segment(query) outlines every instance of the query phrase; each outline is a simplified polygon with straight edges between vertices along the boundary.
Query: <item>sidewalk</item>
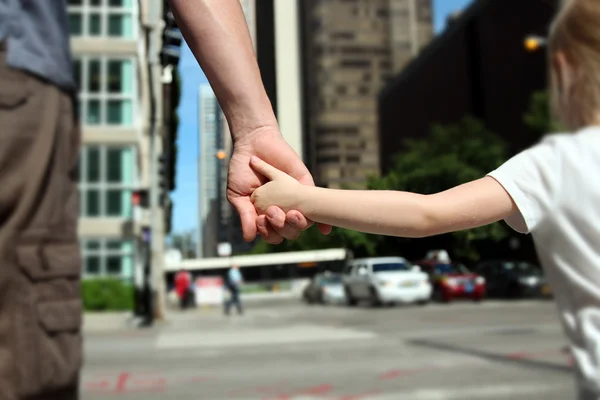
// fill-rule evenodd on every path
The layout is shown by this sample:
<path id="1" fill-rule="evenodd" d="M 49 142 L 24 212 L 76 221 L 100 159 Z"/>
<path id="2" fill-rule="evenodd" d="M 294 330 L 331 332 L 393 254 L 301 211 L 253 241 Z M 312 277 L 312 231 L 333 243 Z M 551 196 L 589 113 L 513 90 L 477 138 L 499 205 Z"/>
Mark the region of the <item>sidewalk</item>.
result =
<path id="1" fill-rule="evenodd" d="M 234 309 L 231 318 L 234 323 L 254 323 L 257 319 L 270 318 L 278 313 L 272 311 L 278 307 L 297 303 L 300 304 L 300 299 L 298 295 L 292 292 L 276 292 L 274 293 L 255 293 L 242 295 L 242 300 L 248 312 L 244 317 L 237 316 Z M 228 324 L 227 319 L 224 318 L 222 304 L 212 306 L 200 306 L 183 312 L 178 309 L 167 306 L 165 321 L 158 321 L 153 328 L 181 328 L 197 326 L 221 326 Z M 132 312 L 85 312 L 84 316 L 83 329 L 84 333 L 95 333 L 112 332 L 143 329 L 138 327 L 137 322 Z"/>

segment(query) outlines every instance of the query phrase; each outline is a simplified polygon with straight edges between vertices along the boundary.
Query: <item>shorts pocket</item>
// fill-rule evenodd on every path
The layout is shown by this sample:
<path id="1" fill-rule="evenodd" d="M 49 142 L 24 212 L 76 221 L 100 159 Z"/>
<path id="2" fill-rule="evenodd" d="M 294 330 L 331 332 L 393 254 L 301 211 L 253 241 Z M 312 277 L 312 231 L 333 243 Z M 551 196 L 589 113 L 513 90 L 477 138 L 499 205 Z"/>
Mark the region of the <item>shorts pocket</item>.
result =
<path id="1" fill-rule="evenodd" d="M 22 273 L 24 288 L 18 295 L 20 299 L 16 317 L 15 329 L 16 341 L 15 351 L 19 391 L 21 396 L 30 396 L 59 389 L 76 384 L 83 358 L 81 330 L 82 318 L 82 307 L 79 278 L 81 269 L 81 258 L 78 244 L 59 244 L 45 243 L 40 245 L 22 245 L 17 248 L 17 260 Z"/>

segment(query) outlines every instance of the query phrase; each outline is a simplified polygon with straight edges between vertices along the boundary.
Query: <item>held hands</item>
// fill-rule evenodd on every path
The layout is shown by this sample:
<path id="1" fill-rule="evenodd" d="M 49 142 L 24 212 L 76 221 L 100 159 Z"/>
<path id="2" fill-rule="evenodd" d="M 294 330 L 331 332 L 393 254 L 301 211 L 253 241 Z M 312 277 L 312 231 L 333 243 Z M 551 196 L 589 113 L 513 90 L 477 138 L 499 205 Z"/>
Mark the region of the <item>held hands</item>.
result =
<path id="1" fill-rule="evenodd" d="M 271 244 L 281 243 L 285 239 L 295 240 L 301 232 L 312 225 L 312 221 L 307 220 L 299 211 L 292 209 L 286 212 L 275 206 L 269 207 L 259 216 L 251 200 L 251 196 L 254 191 L 266 182 L 263 176 L 250 166 L 251 157 L 256 156 L 286 173 L 302 185 L 314 186 L 312 176 L 304 164 L 295 152 L 283 138 L 276 127 L 263 127 L 247 133 L 234 141 L 233 151 L 229 164 L 227 194 L 227 198 L 232 205 L 240 215 L 244 240 L 249 241 L 255 239 L 257 233 L 266 241 Z M 319 229 L 323 235 L 331 232 L 331 226 L 319 224 Z"/>
<path id="2" fill-rule="evenodd" d="M 300 193 L 303 189 L 301 184 L 298 181 L 287 174 L 277 169 L 254 155 L 250 160 L 252 168 L 268 179 L 269 181 L 254 191 L 251 196 L 251 200 L 259 214 L 264 214 L 269 207 L 274 206 L 278 207 L 285 212 L 292 210 L 297 210 L 300 206 Z"/>

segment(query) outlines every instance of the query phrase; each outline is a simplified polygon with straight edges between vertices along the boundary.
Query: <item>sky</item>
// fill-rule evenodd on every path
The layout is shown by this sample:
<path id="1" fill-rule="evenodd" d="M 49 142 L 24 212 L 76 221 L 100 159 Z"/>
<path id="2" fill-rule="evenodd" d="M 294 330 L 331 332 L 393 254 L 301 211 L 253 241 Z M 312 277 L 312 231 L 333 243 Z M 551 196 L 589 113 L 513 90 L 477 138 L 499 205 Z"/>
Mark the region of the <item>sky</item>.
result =
<path id="1" fill-rule="evenodd" d="M 180 121 L 178 131 L 178 151 L 176 189 L 172 194 L 174 204 L 173 217 L 173 232 L 178 233 L 194 231 L 197 227 L 198 217 L 197 201 L 198 197 L 198 98 L 199 85 L 208 82 L 188 46 L 184 43 L 178 68 L 182 79 L 182 88 L 180 104 L 178 110 Z M 473 0 L 433 0 L 434 16 L 434 29 L 437 35 L 444 29 L 447 16 L 454 11 L 465 8 Z"/>

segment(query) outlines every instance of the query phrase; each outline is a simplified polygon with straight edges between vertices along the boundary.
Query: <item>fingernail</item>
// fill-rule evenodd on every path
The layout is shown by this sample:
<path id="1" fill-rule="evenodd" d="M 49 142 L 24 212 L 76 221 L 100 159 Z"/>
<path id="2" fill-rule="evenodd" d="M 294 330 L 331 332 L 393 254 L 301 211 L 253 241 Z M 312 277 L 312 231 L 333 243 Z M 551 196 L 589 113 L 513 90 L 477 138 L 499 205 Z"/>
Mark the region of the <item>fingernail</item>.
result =
<path id="1" fill-rule="evenodd" d="M 297 225 L 299 221 L 297 216 L 292 216 L 288 218 L 288 223 L 292 224 L 293 225 Z"/>
<path id="2" fill-rule="evenodd" d="M 271 209 L 267 210 L 267 216 L 270 218 L 275 218 L 277 215 L 277 211 L 274 209 Z"/>

